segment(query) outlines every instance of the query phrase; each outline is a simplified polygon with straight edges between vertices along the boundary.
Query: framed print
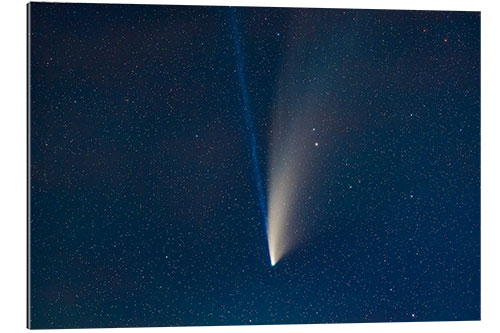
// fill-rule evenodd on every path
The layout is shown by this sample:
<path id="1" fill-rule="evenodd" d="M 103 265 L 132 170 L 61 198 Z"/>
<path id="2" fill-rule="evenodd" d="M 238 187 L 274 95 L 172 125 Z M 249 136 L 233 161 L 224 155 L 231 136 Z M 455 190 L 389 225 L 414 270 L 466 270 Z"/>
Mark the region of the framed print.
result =
<path id="1" fill-rule="evenodd" d="M 31 2 L 28 6 L 28 327 L 32 329 L 342 323 L 480 320 L 480 12 L 240 7 L 54 3 Z"/>

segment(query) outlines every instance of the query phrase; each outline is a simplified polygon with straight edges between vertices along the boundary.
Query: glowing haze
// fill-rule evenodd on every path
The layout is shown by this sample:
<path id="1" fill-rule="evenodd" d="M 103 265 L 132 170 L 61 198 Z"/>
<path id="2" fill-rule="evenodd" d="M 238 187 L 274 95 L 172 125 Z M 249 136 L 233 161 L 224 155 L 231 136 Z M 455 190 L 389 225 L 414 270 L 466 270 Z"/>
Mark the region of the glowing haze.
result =
<path id="1" fill-rule="evenodd" d="M 271 265 L 275 265 L 286 255 L 309 239 L 312 219 L 309 213 L 312 209 L 318 209 L 316 201 L 311 199 L 314 195 L 312 172 L 318 172 L 322 153 L 329 147 L 326 141 L 331 128 L 324 114 L 336 111 L 330 108 L 334 104 L 335 78 L 330 67 L 333 52 L 326 47 L 320 48 L 311 44 L 308 34 L 322 34 L 318 31 L 313 31 L 317 25 L 312 22 L 305 22 L 303 17 L 296 17 L 293 25 L 298 30 L 287 32 L 288 36 L 295 35 L 289 48 L 290 52 L 282 68 L 275 97 L 276 103 L 274 108 L 269 150 L 267 197 L 268 221 L 267 229 L 268 235 L 268 243 Z M 315 50 L 314 56 L 310 53 L 311 48 Z"/>
<path id="2" fill-rule="evenodd" d="M 315 151 L 319 149 L 319 144 L 313 140 L 313 118 L 298 117 L 290 123 L 284 119 L 274 121 L 270 150 L 270 159 L 268 193 L 268 241 L 271 265 L 275 265 L 283 256 L 292 250 L 303 240 L 304 230 L 307 226 L 307 221 L 304 221 L 299 209 L 304 199 L 304 195 L 307 191 L 309 169 L 308 164 L 311 160 Z"/>

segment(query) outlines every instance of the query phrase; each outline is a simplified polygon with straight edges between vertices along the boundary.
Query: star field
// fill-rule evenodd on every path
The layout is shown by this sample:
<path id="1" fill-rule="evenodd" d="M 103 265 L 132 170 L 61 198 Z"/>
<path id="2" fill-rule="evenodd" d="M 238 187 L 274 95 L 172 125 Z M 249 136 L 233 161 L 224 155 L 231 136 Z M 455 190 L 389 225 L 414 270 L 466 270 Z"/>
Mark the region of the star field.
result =
<path id="1" fill-rule="evenodd" d="M 239 67 L 230 7 L 114 5 L 30 3 L 30 217 L 30 327 L 35 328 L 62 328 L 265 324 L 469 320 L 480 320 L 480 13 L 458 12 L 259 8 L 236 8 L 244 69 Z M 255 164 L 259 165 L 266 186 L 276 95 L 284 96 L 285 105 L 304 105 L 304 96 L 313 96 L 307 107 L 286 117 L 314 115 L 306 135 L 295 147 L 304 146 L 312 157 L 302 164 L 312 176 L 307 184 L 297 184 L 301 197 L 299 207 L 310 229 L 304 230 L 307 241 L 271 268 L 260 197 L 256 189 Z M 255 162 L 250 152 L 249 133 L 241 87 L 240 74 L 245 77 L 255 139 Z"/>

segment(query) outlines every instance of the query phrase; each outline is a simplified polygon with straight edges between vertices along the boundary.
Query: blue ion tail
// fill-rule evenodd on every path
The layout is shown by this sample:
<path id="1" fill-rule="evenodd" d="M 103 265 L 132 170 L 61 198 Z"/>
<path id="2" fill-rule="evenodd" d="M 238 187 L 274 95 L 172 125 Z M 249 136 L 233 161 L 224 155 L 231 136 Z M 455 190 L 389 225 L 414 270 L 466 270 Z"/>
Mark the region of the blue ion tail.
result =
<path id="1" fill-rule="evenodd" d="M 263 217 L 263 222 L 265 229 L 267 241 L 268 239 L 268 225 L 267 208 L 264 189 L 261 176 L 259 164 L 257 144 L 257 136 L 255 131 L 249 96 L 244 68 L 245 65 L 240 32 L 238 24 L 236 8 L 232 7 L 231 9 L 232 27 L 232 34 L 236 52 L 237 68 L 237 73 L 241 91 L 245 120 L 250 142 L 251 154 L 253 169 L 259 204 Z M 274 264 L 269 257 L 270 262 L 272 267 Z"/>

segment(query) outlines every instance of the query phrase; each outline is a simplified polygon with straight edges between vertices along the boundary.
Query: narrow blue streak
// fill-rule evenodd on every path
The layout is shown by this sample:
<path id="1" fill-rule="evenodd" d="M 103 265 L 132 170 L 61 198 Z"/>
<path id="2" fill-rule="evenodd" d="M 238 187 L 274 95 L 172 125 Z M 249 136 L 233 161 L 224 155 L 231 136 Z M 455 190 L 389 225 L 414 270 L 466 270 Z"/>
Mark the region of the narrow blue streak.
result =
<path id="1" fill-rule="evenodd" d="M 259 204 L 263 215 L 265 230 L 267 236 L 267 210 L 266 203 L 258 159 L 257 144 L 256 136 L 251 109 L 245 74 L 244 71 L 244 59 L 239 28 L 238 25 L 236 9 L 232 7 L 232 26 L 233 38 L 236 51 L 237 63 L 237 72 L 241 90 L 245 120 L 249 135 L 251 150 L 251 154 L 253 165 L 253 169 L 255 177 Z"/>

